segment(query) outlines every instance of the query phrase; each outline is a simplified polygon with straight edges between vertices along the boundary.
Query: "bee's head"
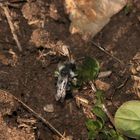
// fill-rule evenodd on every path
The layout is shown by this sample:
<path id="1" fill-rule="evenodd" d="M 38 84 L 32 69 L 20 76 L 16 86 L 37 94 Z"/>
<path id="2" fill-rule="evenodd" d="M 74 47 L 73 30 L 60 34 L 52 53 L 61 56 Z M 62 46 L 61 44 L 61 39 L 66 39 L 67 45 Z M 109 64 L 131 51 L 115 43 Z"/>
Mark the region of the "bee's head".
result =
<path id="1" fill-rule="evenodd" d="M 63 64 L 59 64 L 58 66 L 58 69 L 59 73 L 62 77 L 67 75 L 71 77 L 71 73 L 73 76 L 72 72 L 76 69 L 76 67 L 74 63 L 67 63 Z"/>

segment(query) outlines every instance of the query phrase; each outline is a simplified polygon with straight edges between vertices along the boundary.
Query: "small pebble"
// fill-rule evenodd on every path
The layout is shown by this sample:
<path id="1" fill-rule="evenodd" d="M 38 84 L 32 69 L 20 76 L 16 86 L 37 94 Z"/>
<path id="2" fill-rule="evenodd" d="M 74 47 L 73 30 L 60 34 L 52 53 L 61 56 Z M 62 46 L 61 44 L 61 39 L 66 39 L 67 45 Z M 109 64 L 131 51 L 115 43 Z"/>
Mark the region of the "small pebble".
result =
<path id="1" fill-rule="evenodd" d="M 47 104 L 47 105 L 43 107 L 45 108 L 43 108 L 45 112 L 49 112 L 50 113 L 54 112 L 54 108 L 53 104 Z"/>

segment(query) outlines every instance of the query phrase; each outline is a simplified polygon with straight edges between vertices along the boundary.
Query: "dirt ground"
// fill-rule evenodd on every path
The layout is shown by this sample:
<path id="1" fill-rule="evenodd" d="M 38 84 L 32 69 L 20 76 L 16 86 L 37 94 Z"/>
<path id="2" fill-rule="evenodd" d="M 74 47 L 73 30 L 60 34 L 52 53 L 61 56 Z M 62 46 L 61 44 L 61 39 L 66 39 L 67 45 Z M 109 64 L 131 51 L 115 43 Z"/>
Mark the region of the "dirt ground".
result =
<path id="1" fill-rule="evenodd" d="M 94 46 L 89 42 L 84 42 L 79 34 L 71 35 L 69 31 L 70 21 L 64 9 L 63 0 L 28 0 L 28 2 L 13 2 L 16 0 L 10 0 L 8 1 L 17 6 L 9 6 L 10 11 L 18 31 L 18 35 L 23 49 L 23 51 L 19 52 L 14 41 L 6 18 L 1 8 L 0 11 L 0 89 L 8 91 L 24 102 L 37 112 L 40 114 L 61 132 L 73 136 L 74 140 L 87 140 L 87 130 L 85 124 L 86 118 L 82 110 L 78 108 L 73 98 L 68 99 L 63 103 L 59 103 L 55 101 L 56 88 L 55 83 L 54 72 L 57 68 L 58 62 L 65 60 L 65 58 L 57 54 L 53 55 L 42 56 L 43 54 L 48 52 L 52 49 L 59 47 L 62 42 L 70 46 L 71 51 L 77 60 L 78 59 L 88 55 L 97 59 L 100 63 L 101 67 L 101 71 L 105 71 L 109 70 L 113 72 L 109 77 L 101 80 L 110 84 L 111 88 L 105 92 L 107 106 L 112 115 L 114 115 L 117 108 L 124 102 L 129 100 L 138 99 L 137 95 L 133 89 L 134 82 L 131 77 L 132 73 L 130 69 L 132 65 L 134 56 L 140 51 L 140 3 L 138 2 L 134 4 L 132 9 L 129 14 L 125 14 L 124 9 L 114 16 L 112 18 L 108 25 L 105 26 L 102 31 L 95 36 L 92 40 L 99 44 L 122 61 L 124 63 L 121 64 L 113 58 L 109 56 Z M 40 121 L 39 121 L 26 109 L 19 103 L 15 103 L 11 97 L 4 97 L 0 99 L 0 111 L 2 112 L 0 115 L 0 140 L 24 140 L 28 139 L 35 140 L 52 140 L 54 135 L 51 130 Z M 43 107 L 48 104 L 53 104 L 55 110 L 51 113 L 45 112 Z M 83 91 L 82 92 L 88 99 L 88 95 Z M 16 54 L 10 53 L 9 48 Z M 58 12 L 54 13 L 54 8 Z M 0 92 L 0 98 L 3 93 Z"/>

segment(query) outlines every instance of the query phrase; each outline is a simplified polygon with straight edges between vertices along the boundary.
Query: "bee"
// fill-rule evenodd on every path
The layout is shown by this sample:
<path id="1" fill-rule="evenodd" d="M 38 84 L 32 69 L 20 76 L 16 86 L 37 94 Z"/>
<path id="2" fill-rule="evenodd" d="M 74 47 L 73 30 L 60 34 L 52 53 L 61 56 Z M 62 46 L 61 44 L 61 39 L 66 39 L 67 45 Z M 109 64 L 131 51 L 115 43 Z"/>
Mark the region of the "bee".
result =
<path id="1" fill-rule="evenodd" d="M 56 74 L 55 76 L 57 79 L 56 88 L 57 86 L 57 91 L 55 97 L 56 101 L 57 101 L 61 100 L 59 101 L 63 102 L 65 98 L 67 93 L 71 91 L 71 87 L 73 82 L 76 81 L 76 75 L 75 73 L 76 67 L 74 63 L 75 62 L 66 62 L 63 64 L 58 65 L 58 71 L 54 74 Z"/>

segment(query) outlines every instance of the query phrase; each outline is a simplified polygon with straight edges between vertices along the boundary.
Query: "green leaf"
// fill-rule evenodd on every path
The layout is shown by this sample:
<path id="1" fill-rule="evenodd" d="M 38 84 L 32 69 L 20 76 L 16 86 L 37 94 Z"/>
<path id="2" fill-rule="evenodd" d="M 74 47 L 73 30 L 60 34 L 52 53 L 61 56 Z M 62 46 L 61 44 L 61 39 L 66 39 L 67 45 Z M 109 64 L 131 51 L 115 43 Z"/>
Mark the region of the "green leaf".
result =
<path id="1" fill-rule="evenodd" d="M 103 124 L 98 120 L 95 121 L 91 119 L 88 119 L 86 122 L 86 126 L 89 132 L 88 133 L 88 138 L 89 140 L 93 140 L 97 138 L 98 134 L 101 130 L 103 128 Z"/>
<path id="2" fill-rule="evenodd" d="M 109 134 L 111 137 L 112 138 L 114 139 L 112 140 L 124 140 L 124 138 L 120 135 L 113 129 L 110 129 Z"/>
<path id="3" fill-rule="evenodd" d="M 125 139 L 114 130 L 115 129 L 104 128 L 101 133 L 100 136 L 101 134 L 101 139 L 104 140 L 123 140 Z"/>
<path id="4" fill-rule="evenodd" d="M 140 101 L 133 100 L 135 101 L 129 101 L 123 104 L 117 111 L 115 115 L 115 125 L 116 129 L 117 129 L 123 134 L 131 138 L 134 138 L 139 140 L 140 136 Z"/>
<path id="5" fill-rule="evenodd" d="M 133 8 L 132 9 L 132 4 L 127 4 L 124 9 L 125 15 L 128 15 L 130 12 L 131 14 L 131 12 Z"/>
<path id="6" fill-rule="evenodd" d="M 95 96 L 97 100 L 96 99 L 96 104 L 94 105 L 101 107 L 102 107 L 102 105 L 104 101 L 104 95 L 102 90 L 97 90 L 95 94 Z"/>
<path id="7" fill-rule="evenodd" d="M 82 65 L 78 68 L 77 72 L 78 76 L 78 79 L 83 82 L 88 82 L 92 80 L 96 79 L 99 72 L 99 68 L 100 70 L 99 65 L 99 64 L 97 60 L 89 57 L 86 57 Z"/>
<path id="8" fill-rule="evenodd" d="M 125 140 L 122 136 L 118 136 L 118 138 L 116 139 L 113 140 Z"/>
<path id="9" fill-rule="evenodd" d="M 103 126 L 101 122 L 99 120 L 95 121 L 91 119 L 88 119 L 86 122 L 86 126 L 89 131 L 97 131 L 101 130 Z"/>
<path id="10" fill-rule="evenodd" d="M 93 131 L 89 131 L 88 134 L 88 140 L 95 140 L 97 136 L 97 132 Z"/>
<path id="11" fill-rule="evenodd" d="M 101 119 L 103 124 L 104 124 L 107 119 L 107 117 L 105 113 L 100 107 L 96 106 L 95 106 L 92 111 L 95 115 Z"/>
<path id="12" fill-rule="evenodd" d="M 109 135 L 114 138 L 114 137 L 118 136 L 116 131 L 113 129 L 109 129 L 111 130 L 108 130 Z"/>

